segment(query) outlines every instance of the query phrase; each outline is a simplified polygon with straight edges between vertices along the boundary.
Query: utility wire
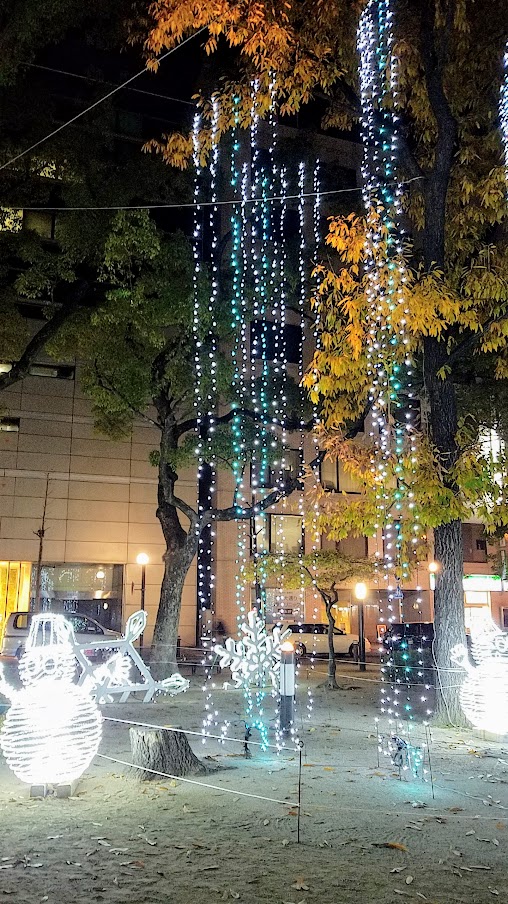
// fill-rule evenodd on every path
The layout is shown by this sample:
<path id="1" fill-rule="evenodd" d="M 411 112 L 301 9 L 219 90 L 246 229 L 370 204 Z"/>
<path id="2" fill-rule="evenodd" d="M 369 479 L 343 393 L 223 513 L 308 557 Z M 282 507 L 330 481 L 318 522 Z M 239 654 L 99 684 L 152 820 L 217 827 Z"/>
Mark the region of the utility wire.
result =
<path id="1" fill-rule="evenodd" d="M 87 207 L 83 206 L 49 206 L 29 207 L 10 204 L 8 208 L 2 208 L 21 211 L 54 211 L 58 212 L 73 211 L 108 211 L 170 209 L 198 209 L 208 207 L 214 207 L 255 204 L 263 202 L 298 200 L 304 198 L 322 197 L 326 195 L 336 195 L 353 193 L 362 191 L 362 187 L 330 190 L 303 193 L 291 195 L 224 200 L 177 203 L 128 205 L 94 206 Z M 399 182 L 387 183 L 394 185 L 402 186 L 423 179 L 423 175 Z"/>
<path id="2" fill-rule="evenodd" d="M 118 87 L 116 83 L 107 81 L 106 80 L 73 72 L 39 64 L 23 62 L 21 66 L 42 70 L 75 78 L 90 82 L 107 85 L 112 85 Z M 195 102 L 173 97 L 168 95 L 137 88 L 128 88 L 127 90 L 137 93 L 186 105 L 195 108 Z"/>
<path id="3" fill-rule="evenodd" d="M 0 166 L 0 171 L 11 165 L 24 156 L 54 136 L 121 90 L 130 84 L 136 79 L 148 71 L 147 66 L 121 84 L 115 87 L 105 95 L 48 134 Z M 159 64 L 163 61 L 170 55 L 183 46 L 206 29 L 205 25 L 203 27 L 158 58 Z"/>

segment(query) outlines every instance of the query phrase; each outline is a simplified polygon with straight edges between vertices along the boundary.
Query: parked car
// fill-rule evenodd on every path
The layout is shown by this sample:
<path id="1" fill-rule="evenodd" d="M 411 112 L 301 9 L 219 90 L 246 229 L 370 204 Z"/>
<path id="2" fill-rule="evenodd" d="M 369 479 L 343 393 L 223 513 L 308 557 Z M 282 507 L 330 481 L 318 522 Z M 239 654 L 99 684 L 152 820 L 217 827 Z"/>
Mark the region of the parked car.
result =
<path id="1" fill-rule="evenodd" d="M 417 622 L 415 623 L 392 623 L 383 636 L 382 641 L 385 648 L 395 651 L 400 649 L 417 647 L 423 650 L 431 649 L 434 639 L 434 622 Z M 469 650 L 471 646 L 471 635 L 466 631 L 466 640 Z"/>
<path id="2" fill-rule="evenodd" d="M 382 643 L 387 649 L 394 650 L 399 650 L 403 644 L 409 647 L 418 647 L 422 649 L 431 648 L 434 638 L 434 627 L 433 622 L 418 622 L 414 623 L 393 623 L 389 626 L 382 639 Z"/>
<path id="3" fill-rule="evenodd" d="M 33 612 L 17 612 L 10 615 L 6 623 L 0 652 L 0 656 L 19 659 L 24 651 L 24 645 L 28 634 Z M 98 640 L 104 640 L 110 637 L 114 639 L 121 637 L 119 633 L 105 628 L 92 618 L 75 612 L 63 613 L 73 626 L 77 642 L 83 644 L 90 642 L 92 637 Z"/>
<path id="4" fill-rule="evenodd" d="M 284 624 L 283 628 L 288 629 L 295 635 L 292 639 L 295 646 L 295 650 L 298 655 L 328 655 L 328 625 L 323 623 L 304 623 L 300 624 Z M 345 632 L 338 628 L 333 628 L 334 650 L 337 655 L 349 655 L 353 658 L 357 658 L 359 640 L 358 635 Z M 365 642 L 365 652 L 371 652 L 371 646 L 366 637 Z"/>

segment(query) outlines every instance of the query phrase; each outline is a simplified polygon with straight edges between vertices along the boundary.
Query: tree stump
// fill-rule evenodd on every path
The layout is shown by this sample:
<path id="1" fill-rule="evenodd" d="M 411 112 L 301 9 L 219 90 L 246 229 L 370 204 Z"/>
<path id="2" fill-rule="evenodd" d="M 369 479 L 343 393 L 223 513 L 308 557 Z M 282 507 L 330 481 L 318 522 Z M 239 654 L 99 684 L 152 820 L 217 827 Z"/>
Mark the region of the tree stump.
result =
<path id="1" fill-rule="evenodd" d="M 131 727 L 129 732 L 135 776 L 141 781 L 161 780 L 162 776 L 156 773 L 163 773 L 176 776 L 185 776 L 191 774 L 203 774 L 215 771 L 217 767 L 209 767 L 199 760 L 192 751 L 186 736 L 182 731 L 174 731 L 170 729 L 152 729 Z"/>

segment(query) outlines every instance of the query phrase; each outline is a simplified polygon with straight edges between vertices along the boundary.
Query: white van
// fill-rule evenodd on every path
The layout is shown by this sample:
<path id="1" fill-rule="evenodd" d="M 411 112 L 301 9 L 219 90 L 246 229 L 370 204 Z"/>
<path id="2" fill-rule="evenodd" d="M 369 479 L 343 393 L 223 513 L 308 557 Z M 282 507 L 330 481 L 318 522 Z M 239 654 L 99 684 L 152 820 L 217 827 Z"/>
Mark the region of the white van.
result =
<path id="1" fill-rule="evenodd" d="M 11 614 L 6 623 L 0 653 L 0 657 L 7 658 L 20 658 L 24 651 L 24 647 L 33 613 L 29 612 L 17 612 Z M 93 638 L 97 640 L 104 640 L 108 637 L 115 639 L 121 637 L 119 633 L 105 628 L 93 619 L 79 613 L 74 612 L 70 613 L 62 613 L 73 626 L 77 642 L 84 645 Z"/>

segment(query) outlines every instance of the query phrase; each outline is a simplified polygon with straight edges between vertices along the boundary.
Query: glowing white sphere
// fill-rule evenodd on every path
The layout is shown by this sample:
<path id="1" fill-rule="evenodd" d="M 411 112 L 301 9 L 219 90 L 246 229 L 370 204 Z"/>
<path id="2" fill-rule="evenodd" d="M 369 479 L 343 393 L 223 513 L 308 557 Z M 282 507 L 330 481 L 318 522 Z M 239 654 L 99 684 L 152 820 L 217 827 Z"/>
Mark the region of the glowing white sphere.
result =
<path id="1" fill-rule="evenodd" d="M 94 701 L 78 687 L 60 678 L 45 677 L 16 693 L 4 721 L 0 735 L 0 745 L 8 765 L 19 779 L 29 784 L 48 784 L 69 783 L 77 779 L 87 768 L 98 751 L 102 732 L 102 717 Z"/>

